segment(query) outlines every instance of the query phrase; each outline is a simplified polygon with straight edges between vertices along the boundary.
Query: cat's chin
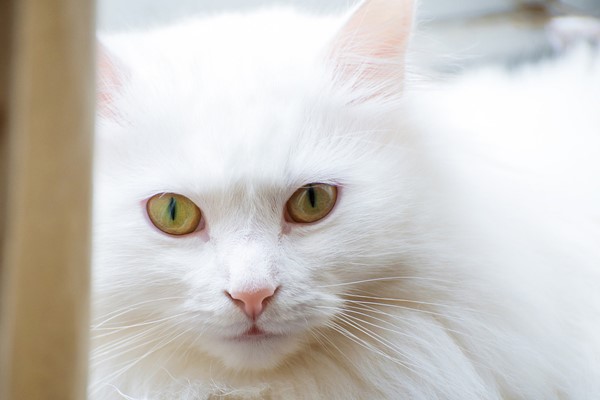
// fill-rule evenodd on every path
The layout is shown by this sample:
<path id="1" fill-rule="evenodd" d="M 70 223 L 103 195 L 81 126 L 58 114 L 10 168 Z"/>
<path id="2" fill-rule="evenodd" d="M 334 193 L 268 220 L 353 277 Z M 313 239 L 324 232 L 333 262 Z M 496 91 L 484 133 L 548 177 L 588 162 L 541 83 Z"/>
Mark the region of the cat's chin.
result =
<path id="1" fill-rule="evenodd" d="M 219 338 L 214 338 L 205 343 L 207 345 L 205 349 L 210 355 L 221 360 L 226 368 L 237 371 L 257 371 L 273 369 L 279 365 L 288 357 L 297 352 L 300 347 L 300 340 L 296 335 L 286 334 L 272 334 L 268 333 L 250 334 L 246 333 L 238 336 Z"/>

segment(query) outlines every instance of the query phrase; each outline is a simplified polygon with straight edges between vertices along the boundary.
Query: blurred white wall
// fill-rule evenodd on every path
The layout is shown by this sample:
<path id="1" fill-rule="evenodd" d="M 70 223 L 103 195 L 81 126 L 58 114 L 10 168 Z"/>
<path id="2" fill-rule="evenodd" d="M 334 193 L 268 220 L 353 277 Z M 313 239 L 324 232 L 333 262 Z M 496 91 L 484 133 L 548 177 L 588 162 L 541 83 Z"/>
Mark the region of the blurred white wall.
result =
<path id="1" fill-rule="evenodd" d="M 196 14 L 212 13 L 225 10 L 246 10 L 269 5 L 292 5 L 298 8 L 321 12 L 332 12 L 344 10 L 355 4 L 358 0 L 175 0 L 98 0 L 98 25 L 101 30 L 117 30 L 131 28 L 151 24 L 159 24 Z M 419 13 L 423 19 L 446 19 L 451 18 L 458 19 L 486 13 L 506 11 L 524 4 L 544 3 L 544 0 L 420 0 Z M 579 8 L 585 13 L 595 13 L 600 17 L 600 0 L 563 0 L 562 3 Z"/>
<path id="2" fill-rule="evenodd" d="M 418 62 L 436 71 L 449 72 L 470 65 L 486 62 L 508 62 L 535 57 L 548 52 L 552 43 L 545 29 L 551 15 L 566 14 L 586 15 L 600 17 L 600 0 L 420 0 L 419 12 L 420 28 L 413 42 Z M 339 12 L 346 10 L 359 0 L 141 0 L 98 0 L 98 29 L 102 31 L 119 31 L 172 23 L 182 18 L 234 10 L 246 10 L 275 5 L 291 6 L 311 12 Z"/>

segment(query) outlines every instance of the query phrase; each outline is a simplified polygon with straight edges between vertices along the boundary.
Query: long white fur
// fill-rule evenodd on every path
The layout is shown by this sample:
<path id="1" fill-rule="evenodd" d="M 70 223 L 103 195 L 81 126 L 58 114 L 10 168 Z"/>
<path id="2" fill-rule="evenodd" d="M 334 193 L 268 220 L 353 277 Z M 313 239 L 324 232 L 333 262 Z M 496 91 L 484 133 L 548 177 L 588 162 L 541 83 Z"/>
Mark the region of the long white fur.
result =
<path id="1" fill-rule="evenodd" d="M 562 59 L 512 71 L 484 70 L 440 86 L 414 87 L 405 73 L 404 54 L 358 54 L 365 62 L 348 64 L 345 51 L 360 48 L 361 36 L 347 33 L 384 22 L 380 16 L 411 12 L 409 0 L 370 0 L 384 11 L 365 17 L 360 8 L 348 20 L 300 15 L 286 9 L 194 20 L 171 27 L 102 38 L 119 71 L 105 79 L 113 93 L 98 120 L 94 248 L 94 289 L 90 399 L 149 399 L 596 399 L 600 395 L 600 60 L 583 48 Z M 191 198 L 202 210 L 207 225 L 204 231 L 181 237 L 168 236 L 155 229 L 145 216 L 144 201 L 158 192 L 176 192 Z M 340 185 L 340 197 L 332 214 L 314 225 L 288 224 L 282 216 L 286 201 L 297 188 L 313 181 Z M 259 320 L 260 328 L 280 336 L 249 343 L 230 339 L 248 330 L 251 323 L 224 293 L 233 285 L 259 285 L 265 281 L 281 287 Z M 409 39 L 406 25 L 386 32 L 402 43 Z"/>

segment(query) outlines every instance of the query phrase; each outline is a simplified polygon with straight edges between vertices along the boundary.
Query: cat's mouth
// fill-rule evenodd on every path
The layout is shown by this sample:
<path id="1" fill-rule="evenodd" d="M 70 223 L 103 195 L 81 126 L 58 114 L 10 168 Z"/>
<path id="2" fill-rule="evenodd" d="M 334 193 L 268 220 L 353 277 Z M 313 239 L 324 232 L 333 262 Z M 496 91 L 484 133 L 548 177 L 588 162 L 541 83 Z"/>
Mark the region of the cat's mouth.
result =
<path id="1" fill-rule="evenodd" d="M 269 323 L 262 324 L 256 323 L 243 326 L 227 335 L 214 337 L 217 339 L 204 342 L 202 346 L 204 351 L 221 360 L 227 368 L 239 371 L 253 371 L 266 370 L 277 367 L 285 358 L 299 350 L 303 346 L 302 336 L 292 329 L 286 329 L 276 325 L 272 327 Z"/>
<path id="2" fill-rule="evenodd" d="M 249 330 L 238 336 L 231 338 L 235 341 L 243 342 L 264 340 L 273 338 L 281 336 L 280 334 L 276 334 L 267 332 L 261 329 L 257 325 L 253 325 Z"/>

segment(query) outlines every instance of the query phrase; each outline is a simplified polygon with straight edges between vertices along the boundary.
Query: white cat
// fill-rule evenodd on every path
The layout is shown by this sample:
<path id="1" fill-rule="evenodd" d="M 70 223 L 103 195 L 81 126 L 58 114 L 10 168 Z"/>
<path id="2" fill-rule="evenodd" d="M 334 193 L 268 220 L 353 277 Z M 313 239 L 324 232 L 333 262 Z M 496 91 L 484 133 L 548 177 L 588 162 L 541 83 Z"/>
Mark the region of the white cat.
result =
<path id="1" fill-rule="evenodd" d="M 90 399 L 103 399 L 600 399 L 600 60 L 584 48 L 563 59 L 508 72 L 490 69 L 436 87 L 415 82 L 405 67 L 413 15 L 411 0 L 367 0 L 345 19 L 310 17 L 283 10 L 205 18 L 165 28 L 104 38 L 99 94 L 94 247 L 94 286 Z"/>

